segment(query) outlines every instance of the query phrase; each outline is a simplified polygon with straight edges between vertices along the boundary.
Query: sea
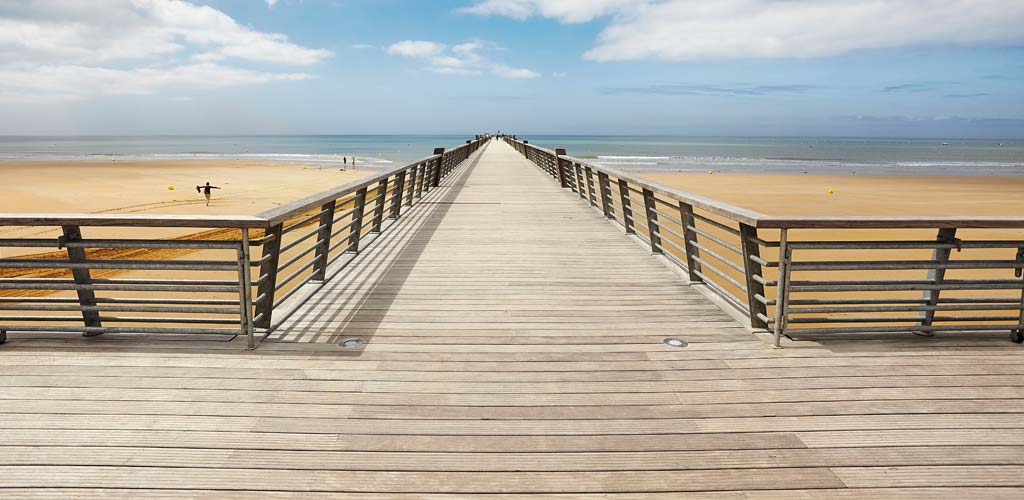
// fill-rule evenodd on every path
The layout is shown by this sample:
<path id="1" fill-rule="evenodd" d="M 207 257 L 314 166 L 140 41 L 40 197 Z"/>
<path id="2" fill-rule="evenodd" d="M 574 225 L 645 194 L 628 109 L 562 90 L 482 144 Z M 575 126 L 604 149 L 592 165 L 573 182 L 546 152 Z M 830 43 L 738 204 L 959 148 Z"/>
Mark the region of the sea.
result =
<path id="1" fill-rule="evenodd" d="M 517 134 L 518 138 L 546 148 L 565 148 L 569 155 L 618 169 L 639 172 L 689 172 L 848 173 L 930 174 L 937 175 L 1024 175 L 1024 140 L 783 137 L 773 138 L 638 136 L 526 135 Z M 26 137 L 0 136 L 0 160 L 64 160 L 99 159 L 122 160 L 227 159 L 282 162 L 316 166 L 347 165 L 354 156 L 361 168 L 382 168 L 409 163 L 430 155 L 435 147 L 453 148 L 471 138 L 464 135 L 284 135 L 280 136 L 150 136 Z"/>

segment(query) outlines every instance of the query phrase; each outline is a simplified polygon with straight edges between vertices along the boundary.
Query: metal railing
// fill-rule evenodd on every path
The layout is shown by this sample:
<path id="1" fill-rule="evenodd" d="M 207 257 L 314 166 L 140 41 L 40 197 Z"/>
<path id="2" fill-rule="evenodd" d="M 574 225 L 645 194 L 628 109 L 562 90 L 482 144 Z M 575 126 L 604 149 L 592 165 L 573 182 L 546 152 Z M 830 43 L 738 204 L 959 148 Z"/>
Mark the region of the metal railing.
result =
<path id="1" fill-rule="evenodd" d="M 693 283 L 703 284 L 746 316 L 751 327 L 773 331 L 775 347 L 780 347 L 782 336 L 808 338 L 814 335 L 907 332 L 929 335 L 939 331 L 1010 330 L 1013 342 L 1024 343 L 1024 216 L 992 217 L 792 217 L 770 216 L 677 189 L 566 155 L 564 149 L 548 150 L 505 135 L 502 139 L 549 175 L 641 241 L 686 272 Z"/>
<path id="2" fill-rule="evenodd" d="M 19 236 L 0 239 L 0 343 L 4 343 L 8 331 L 49 332 L 82 332 L 85 336 L 113 333 L 244 335 L 249 348 L 256 348 L 256 328 L 268 335 L 298 303 L 289 307 L 287 301 L 310 284 L 321 285 L 342 271 L 359 252 L 365 249 L 421 197 L 430 192 L 484 144 L 488 136 L 480 136 L 448 151 L 438 148 L 428 157 L 252 216 L 42 214 L 0 214 L 0 226 Z M 124 239 L 140 229 L 151 235 L 145 238 Z M 88 227 L 89 237 L 84 237 L 82 229 Z"/>

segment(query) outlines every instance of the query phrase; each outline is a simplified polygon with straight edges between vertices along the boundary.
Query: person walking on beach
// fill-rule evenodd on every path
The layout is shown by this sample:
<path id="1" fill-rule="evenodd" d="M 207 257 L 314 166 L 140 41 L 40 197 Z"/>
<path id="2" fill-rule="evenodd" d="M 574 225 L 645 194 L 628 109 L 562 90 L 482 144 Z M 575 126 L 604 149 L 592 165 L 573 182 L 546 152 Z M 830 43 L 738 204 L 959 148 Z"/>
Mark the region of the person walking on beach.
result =
<path id="1" fill-rule="evenodd" d="M 221 189 L 220 187 L 212 186 L 208 180 L 204 185 L 196 186 L 197 192 L 201 192 L 204 194 L 206 201 L 206 206 L 209 206 L 211 198 L 212 189 Z"/>

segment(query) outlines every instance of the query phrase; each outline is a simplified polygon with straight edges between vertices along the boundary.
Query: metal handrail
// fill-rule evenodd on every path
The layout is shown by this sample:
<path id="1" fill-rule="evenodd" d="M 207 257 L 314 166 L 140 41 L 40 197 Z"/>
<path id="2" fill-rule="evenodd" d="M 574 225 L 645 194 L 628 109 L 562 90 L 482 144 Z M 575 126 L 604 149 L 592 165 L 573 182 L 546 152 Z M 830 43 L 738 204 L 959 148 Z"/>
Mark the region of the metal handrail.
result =
<path id="1" fill-rule="evenodd" d="M 327 281 L 326 269 L 346 253 L 354 255 L 363 249 L 385 229 L 384 218 L 394 221 L 419 197 L 433 190 L 491 137 L 482 134 L 451 150 L 437 148 L 431 156 L 288 203 L 256 215 L 72 214 L 0 214 L 0 226 L 59 228 L 63 234 L 57 238 L 0 238 L 0 248 L 51 248 L 51 253 L 0 258 L 0 267 L 12 275 L 1 279 L 0 343 L 6 341 L 6 331 L 81 332 L 89 336 L 112 332 L 239 334 L 246 337 L 249 349 L 256 347 L 255 328 L 271 332 L 274 308 L 307 284 Z M 216 230 L 237 230 L 237 234 L 219 234 L 217 239 L 154 238 L 150 239 L 126 239 L 82 238 L 81 227 L 206 228 Z M 135 280 L 94 277 L 92 271 L 108 273 L 139 269 L 172 276 Z M 96 293 L 137 292 L 163 293 L 160 298 L 97 297 Z M 107 311 L 131 313 L 156 312 L 173 313 L 179 316 L 104 316 Z M 194 293 L 237 294 L 234 300 L 220 295 L 206 299 L 182 299 Z M 82 316 L 26 315 L 30 312 L 76 311 Z M 196 251 L 204 251 L 203 260 L 180 260 L 179 256 Z M 178 276 L 181 270 L 204 274 L 208 279 Z M 145 251 L 164 250 L 163 258 L 146 257 Z M 144 299 L 145 306 L 109 305 Z M 79 318 L 81 325 L 52 325 Z M 252 259 L 251 248 L 261 248 L 261 258 Z M 288 277 L 279 281 L 278 272 L 289 267 Z M 239 325 L 235 328 L 213 328 L 200 325 Z M 96 251 L 121 252 L 97 258 Z M 149 326 L 160 323 L 195 327 Z M 226 279 L 225 272 L 237 273 L 236 279 Z M 106 327 L 105 321 L 129 326 Z M 64 291 L 75 296 L 49 296 Z M 9 295 L 27 292 L 31 297 Z M 186 304 L 192 307 L 159 307 Z M 344 269 L 345 261 L 331 276 Z M 284 296 L 274 301 L 277 290 Z M 234 308 L 212 307 L 234 304 Z"/>
<path id="2" fill-rule="evenodd" d="M 1024 229 L 1024 216 L 771 216 L 661 184 L 632 174 L 566 155 L 564 149 L 549 150 L 510 136 L 501 136 L 503 140 L 570 191 L 620 225 L 629 234 L 689 273 L 692 283 L 701 283 L 748 315 L 751 327 L 773 331 L 775 347 L 781 347 L 781 336 L 803 333 L 897 332 L 908 331 L 922 333 L 953 330 L 952 325 L 967 322 L 990 323 L 968 326 L 968 330 L 1010 329 L 1014 342 L 1024 342 L 1024 237 L 963 240 L 955 237 L 958 228 Z M 791 239 L 789 230 L 854 229 L 924 229 L 938 230 L 936 241 L 921 241 L 920 235 L 895 241 Z M 936 312 L 968 309 L 943 305 L 970 298 L 939 296 L 942 291 L 955 293 L 962 290 L 990 290 L 1019 293 L 1019 297 L 988 297 L 983 306 L 968 310 L 1013 312 L 1014 316 L 935 316 Z M 854 299 L 841 295 L 852 291 L 899 292 L 915 291 L 925 296 L 916 300 L 897 296 L 873 300 L 870 307 L 853 310 L 842 305 Z M 905 257 L 869 260 L 842 252 L 909 250 L 932 250 L 931 260 Z M 927 271 L 927 279 L 862 280 L 858 274 L 876 269 L 894 272 Z M 950 260 L 951 250 L 980 249 L 1006 252 L 1002 258 L 991 257 Z M 960 272 L 967 270 L 1012 273 L 1012 278 L 978 274 L 969 279 L 946 279 L 945 271 Z M 850 316 L 860 313 L 917 312 L 914 323 L 907 326 L 907 316 Z M 823 261 L 820 255 L 799 259 L 793 255 L 797 252 L 830 251 L 836 259 Z M 820 273 L 852 273 L 854 279 L 814 278 Z M 757 230 L 779 230 L 775 241 L 760 237 Z M 779 253 L 776 261 L 761 258 L 761 251 L 777 249 Z M 909 299 L 925 306 L 892 310 L 895 304 L 906 304 Z M 825 294 L 826 298 L 790 298 L 808 292 Z M 768 279 L 763 270 L 777 268 L 778 279 Z M 809 303 L 820 306 L 809 310 L 789 306 Z M 673 205 L 679 207 L 678 219 L 666 212 Z M 726 265 L 719 266 L 704 259 L 701 252 Z M 774 288 L 776 298 L 769 301 L 765 288 Z M 832 326 L 864 322 L 865 326 Z M 811 312 L 827 316 L 805 316 Z"/>

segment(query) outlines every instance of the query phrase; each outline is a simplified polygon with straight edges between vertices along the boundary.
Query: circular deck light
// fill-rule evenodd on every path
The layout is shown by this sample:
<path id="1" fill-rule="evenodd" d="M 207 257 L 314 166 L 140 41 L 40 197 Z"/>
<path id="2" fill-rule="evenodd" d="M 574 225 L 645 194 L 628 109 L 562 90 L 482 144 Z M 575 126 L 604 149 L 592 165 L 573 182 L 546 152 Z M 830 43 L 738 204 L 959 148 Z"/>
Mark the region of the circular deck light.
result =
<path id="1" fill-rule="evenodd" d="M 350 339 L 346 339 L 338 343 L 340 346 L 346 349 L 355 349 L 360 347 L 366 342 L 362 339 L 356 338 L 352 338 Z"/>
<path id="2" fill-rule="evenodd" d="M 671 347 L 680 348 L 686 347 L 689 343 L 687 341 L 679 338 L 665 338 L 662 342 L 666 345 Z"/>

